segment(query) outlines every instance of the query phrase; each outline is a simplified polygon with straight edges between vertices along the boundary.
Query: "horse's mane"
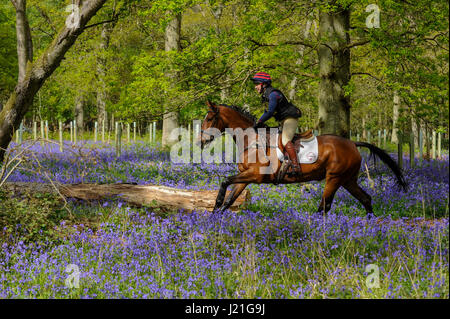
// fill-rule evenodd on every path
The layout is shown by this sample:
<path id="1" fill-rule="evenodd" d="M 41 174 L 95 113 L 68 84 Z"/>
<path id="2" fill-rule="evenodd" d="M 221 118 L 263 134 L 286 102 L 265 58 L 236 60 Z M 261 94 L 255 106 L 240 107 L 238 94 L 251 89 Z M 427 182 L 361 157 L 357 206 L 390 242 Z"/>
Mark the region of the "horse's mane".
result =
<path id="1" fill-rule="evenodd" d="M 255 124 L 257 120 L 257 118 L 252 114 L 249 111 L 245 110 L 238 106 L 234 105 L 220 104 L 220 106 L 224 106 L 233 110 L 234 110 L 243 116 L 247 119 L 251 121 Z"/>

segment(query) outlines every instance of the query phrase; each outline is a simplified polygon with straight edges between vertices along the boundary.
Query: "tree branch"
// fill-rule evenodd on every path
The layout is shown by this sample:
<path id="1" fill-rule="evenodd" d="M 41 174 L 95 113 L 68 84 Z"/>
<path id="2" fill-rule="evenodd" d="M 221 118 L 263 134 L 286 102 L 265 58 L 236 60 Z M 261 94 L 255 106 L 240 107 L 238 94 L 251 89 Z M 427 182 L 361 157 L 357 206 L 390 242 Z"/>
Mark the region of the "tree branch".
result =
<path id="1" fill-rule="evenodd" d="M 362 40 L 362 41 L 351 43 L 345 47 L 348 49 L 349 49 L 353 47 L 360 46 L 364 45 L 370 42 L 369 40 Z"/>
<path id="2" fill-rule="evenodd" d="M 40 27 L 36 28 L 33 28 L 32 31 L 37 30 L 43 33 L 52 39 L 53 39 L 54 35 L 55 34 L 51 34 L 44 30 Z"/>
<path id="3" fill-rule="evenodd" d="M 115 19 L 100 22 L 86 26 L 82 29 L 85 30 L 89 28 L 94 27 L 99 25 L 113 22 L 117 22 L 117 17 L 113 18 Z"/>
<path id="4" fill-rule="evenodd" d="M 50 18 L 44 10 L 38 5 L 36 5 L 36 7 L 40 14 L 46 21 L 51 28 L 53 32 L 53 35 L 50 36 L 54 37 L 52 36 L 57 33 L 57 31 L 52 22 Z M 48 34 L 45 32 L 44 32 L 44 33 Z"/>
<path id="5" fill-rule="evenodd" d="M 255 40 L 250 38 L 249 41 L 260 47 L 268 46 L 272 46 L 289 45 L 302 45 L 310 48 L 314 48 L 315 47 L 311 44 L 304 41 L 288 41 L 276 44 L 273 44 L 261 43 Z"/>
<path id="6" fill-rule="evenodd" d="M 17 4 L 15 0 L 10 0 L 16 10 L 17 10 Z"/>
<path id="7" fill-rule="evenodd" d="M 283 42 L 279 45 L 302 45 L 310 48 L 314 48 L 315 47 L 311 44 L 304 41 L 285 41 L 287 42 Z"/>
<path id="8" fill-rule="evenodd" d="M 357 75 L 367 75 L 380 82 L 384 84 L 386 83 L 382 80 L 376 77 L 369 73 L 365 72 L 354 72 L 350 74 L 352 75 L 350 76 Z"/>

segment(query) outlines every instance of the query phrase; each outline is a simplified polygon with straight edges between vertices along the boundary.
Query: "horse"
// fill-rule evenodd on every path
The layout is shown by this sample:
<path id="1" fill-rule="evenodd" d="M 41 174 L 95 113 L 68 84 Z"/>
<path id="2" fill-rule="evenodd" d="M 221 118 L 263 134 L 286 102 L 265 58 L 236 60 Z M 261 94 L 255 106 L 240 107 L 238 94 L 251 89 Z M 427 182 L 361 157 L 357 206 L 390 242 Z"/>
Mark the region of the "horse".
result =
<path id="1" fill-rule="evenodd" d="M 383 150 L 371 144 L 363 142 L 355 142 L 340 136 L 329 134 L 317 136 L 318 146 L 318 158 L 313 164 L 300 164 L 302 173 L 300 176 L 285 175 L 281 180 L 276 180 L 282 163 L 275 157 L 277 166 L 271 173 L 261 173 L 261 169 L 267 168 L 269 164 L 267 158 L 263 161 L 257 149 L 249 147 L 252 139 L 246 136 L 243 146 L 239 151 L 242 160 L 239 161 L 238 166 L 240 173 L 226 178 L 221 182 L 219 191 L 215 203 L 214 212 L 222 212 L 233 204 L 248 184 L 253 183 L 259 184 L 264 183 L 278 184 L 301 183 L 315 180 L 320 181 L 325 179 L 325 188 L 317 212 L 325 214 L 330 210 L 335 193 L 341 186 L 345 189 L 363 205 L 369 218 L 373 215 L 372 200 L 371 196 L 358 185 L 357 181 L 362 159 L 357 147 L 365 147 L 370 150 L 370 154 L 374 159 L 377 157 L 388 166 L 395 175 L 397 184 L 406 192 L 408 187 L 401 169 L 393 159 Z M 202 123 L 197 142 L 202 149 L 214 139 L 215 135 L 207 133 L 212 129 L 216 129 L 222 134 L 228 129 L 246 129 L 251 128 L 255 125 L 256 119 L 253 115 L 237 106 L 230 106 L 223 104 L 217 105 L 207 100 L 208 111 Z M 265 144 L 265 156 L 272 159 L 276 155 L 276 149 L 272 146 Z M 225 200 L 226 189 L 232 184 L 231 192 Z M 251 154 L 255 160 L 249 161 Z M 232 135 L 235 142 L 236 136 Z"/>

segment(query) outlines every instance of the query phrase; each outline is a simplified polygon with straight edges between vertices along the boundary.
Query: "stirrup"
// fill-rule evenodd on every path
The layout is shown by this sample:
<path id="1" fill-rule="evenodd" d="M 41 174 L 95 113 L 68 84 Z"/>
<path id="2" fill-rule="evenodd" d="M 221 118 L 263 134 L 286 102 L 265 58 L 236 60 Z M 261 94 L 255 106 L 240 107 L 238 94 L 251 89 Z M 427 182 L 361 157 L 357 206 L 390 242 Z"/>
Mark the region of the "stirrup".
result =
<path id="1" fill-rule="evenodd" d="M 298 177 L 302 175 L 302 173 L 300 165 L 296 167 L 291 161 L 289 168 L 290 167 L 291 169 L 292 170 L 287 173 L 289 177 Z"/>
<path id="2" fill-rule="evenodd" d="M 281 165 L 280 169 L 276 177 L 276 179 L 274 183 L 272 184 L 276 185 L 280 184 L 284 178 L 287 173 L 288 170 L 290 166 L 286 160 L 282 162 Z"/>

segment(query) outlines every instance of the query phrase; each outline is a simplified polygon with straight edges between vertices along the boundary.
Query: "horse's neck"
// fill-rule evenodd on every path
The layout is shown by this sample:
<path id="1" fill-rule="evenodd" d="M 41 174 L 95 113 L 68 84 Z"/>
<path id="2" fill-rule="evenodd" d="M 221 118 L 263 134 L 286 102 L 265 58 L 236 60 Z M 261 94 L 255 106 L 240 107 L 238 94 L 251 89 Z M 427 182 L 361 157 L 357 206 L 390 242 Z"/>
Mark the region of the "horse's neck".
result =
<path id="1" fill-rule="evenodd" d="M 242 129 L 244 131 L 248 128 L 252 127 L 254 125 L 248 124 L 238 124 L 234 125 L 231 125 L 228 127 L 234 130 L 238 129 Z"/>
<path id="2" fill-rule="evenodd" d="M 243 116 L 239 114 L 239 116 L 235 119 L 231 121 L 224 122 L 225 126 L 226 127 L 234 130 L 239 129 L 245 130 L 248 128 L 253 126 L 253 123 L 252 123 L 247 119 L 243 117 Z"/>
<path id="3" fill-rule="evenodd" d="M 255 141 L 248 141 L 250 140 L 248 136 L 249 135 L 244 135 L 243 144 L 238 143 L 237 140 L 237 135 L 235 134 L 232 135 L 235 144 L 236 144 L 237 147 L 240 147 L 242 144 L 242 149 L 237 150 L 240 152 L 242 152 L 250 146 L 248 145 Z M 241 123 L 237 123 L 233 125 L 230 125 L 230 128 L 234 130 L 241 129 L 244 131 L 250 128 L 251 130 L 253 126 L 254 125 L 247 122 L 249 121 L 244 121 Z"/>
<path id="4" fill-rule="evenodd" d="M 225 127 L 226 127 L 233 130 L 233 131 L 237 129 L 241 129 L 244 131 L 249 128 L 253 127 L 253 122 L 243 116 L 243 115 L 236 111 L 233 111 L 237 113 L 236 114 L 229 117 L 229 118 L 233 118 L 233 120 L 224 121 Z M 243 148 L 247 148 L 249 143 L 248 138 L 244 138 L 244 143 Z M 233 139 L 236 145 L 238 145 L 238 143 L 236 143 L 236 138 L 237 138 L 235 134 L 233 134 Z"/>

